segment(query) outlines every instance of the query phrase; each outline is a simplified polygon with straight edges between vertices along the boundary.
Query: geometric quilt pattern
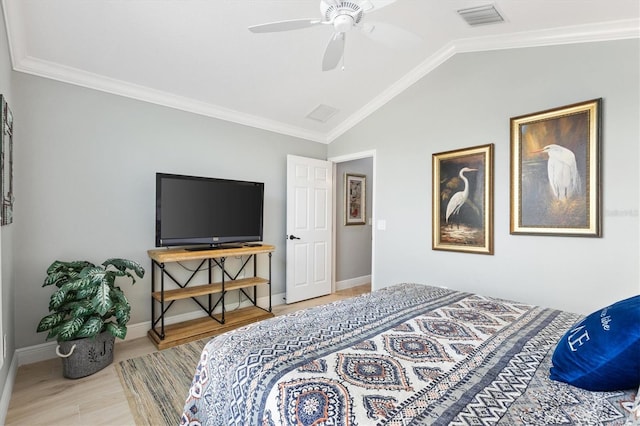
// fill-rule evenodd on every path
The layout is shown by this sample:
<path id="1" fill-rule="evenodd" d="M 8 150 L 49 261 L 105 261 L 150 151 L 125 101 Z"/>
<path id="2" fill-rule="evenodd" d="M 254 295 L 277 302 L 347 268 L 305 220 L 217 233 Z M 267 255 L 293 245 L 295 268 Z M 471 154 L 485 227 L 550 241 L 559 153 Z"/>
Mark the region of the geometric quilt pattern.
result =
<path id="1" fill-rule="evenodd" d="M 395 398 L 387 396 L 375 395 L 365 395 L 363 398 L 363 404 L 366 410 L 368 418 L 373 419 L 382 418 L 380 419 L 385 419 L 395 410 L 397 401 Z"/>
<path id="2" fill-rule="evenodd" d="M 449 309 L 445 310 L 446 314 L 452 319 L 475 325 L 481 325 L 485 326 L 498 325 L 498 321 L 492 318 L 488 315 L 478 310 L 474 309 Z"/>
<path id="3" fill-rule="evenodd" d="M 338 360 L 337 374 L 344 380 L 354 385 L 359 386 L 365 389 L 377 389 L 404 390 L 408 391 L 412 390 L 408 382 L 405 372 L 399 362 L 391 357 L 382 355 L 356 354 L 339 353 Z"/>
<path id="4" fill-rule="evenodd" d="M 420 335 L 385 335 L 385 349 L 394 357 L 404 359 L 415 362 L 451 362 L 453 361 L 444 348 L 437 340 Z"/>
<path id="5" fill-rule="evenodd" d="M 417 322 L 420 328 L 424 333 L 438 337 L 453 340 L 479 340 L 478 336 L 468 327 L 457 321 L 430 319 L 425 319 L 419 318 Z"/>
<path id="6" fill-rule="evenodd" d="M 322 378 L 318 379 L 306 379 L 296 380 L 279 384 L 280 392 L 280 413 L 283 419 L 286 419 L 286 424 L 295 425 L 316 425 L 321 424 L 342 425 L 346 426 L 351 424 L 351 403 L 347 391 L 340 383 Z"/>
<path id="7" fill-rule="evenodd" d="M 435 424 L 450 425 L 583 424 L 622 425 L 630 413 L 635 391 L 611 393 L 583 391 L 549 379 L 550 356 L 559 338 L 581 317 L 575 314 L 417 284 L 399 284 L 359 297 L 259 322 L 212 339 L 205 347 L 181 416 L 181 425 L 243 426 L 248 425 L 383 425 Z"/>

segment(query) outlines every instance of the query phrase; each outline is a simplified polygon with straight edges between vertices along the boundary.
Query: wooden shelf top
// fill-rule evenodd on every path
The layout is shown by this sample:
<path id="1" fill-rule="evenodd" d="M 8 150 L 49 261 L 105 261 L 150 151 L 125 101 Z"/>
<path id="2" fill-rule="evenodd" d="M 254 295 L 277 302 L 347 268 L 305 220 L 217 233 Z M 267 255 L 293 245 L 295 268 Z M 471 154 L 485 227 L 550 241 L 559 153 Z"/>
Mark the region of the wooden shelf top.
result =
<path id="1" fill-rule="evenodd" d="M 173 289 L 164 291 L 164 302 L 183 299 L 222 292 L 222 283 L 211 283 L 202 285 L 190 286 L 183 288 Z M 246 278 L 235 280 L 225 282 L 225 291 L 230 291 L 269 283 L 268 280 L 258 277 L 249 277 L 251 278 Z M 152 293 L 154 299 L 161 301 L 162 297 L 162 291 L 156 291 Z"/>
<path id="2" fill-rule="evenodd" d="M 243 246 L 239 248 L 221 248 L 202 250 L 188 250 L 185 248 L 165 248 L 148 250 L 148 256 L 153 260 L 159 263 L 184 261 L 191 260 L 198 260 L 212 258 L 218 258 L 236 256 L 249 255 L 274 252 L 276 247 L 268 244 L 264 244 L 260 246 Z"/>

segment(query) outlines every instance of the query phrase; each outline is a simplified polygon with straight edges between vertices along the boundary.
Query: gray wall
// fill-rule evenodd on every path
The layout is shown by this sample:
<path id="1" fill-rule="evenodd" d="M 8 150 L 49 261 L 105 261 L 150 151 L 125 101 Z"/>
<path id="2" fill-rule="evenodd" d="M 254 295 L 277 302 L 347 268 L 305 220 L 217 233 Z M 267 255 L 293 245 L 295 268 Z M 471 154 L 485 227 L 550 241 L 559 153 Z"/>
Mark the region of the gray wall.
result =
<path id="1" fill-rule="evenodd" d="M 35 332 L 38 321 L 46 313 L 51 289 L 41 287 L 47 266 L 54 260 L 85 259 L 100 263 L 108 257 L 125 257 L 150 267 L 146 251 L 154 247 L 155 195 L 155 172 L 165 172 L 265 182 L 265 241 L 277 246 L 273 259 L 273 293 L 284 293 L 286 154 L 326 159 L 326 145 L 277 134 L 16 72 L 14 76 L 14 91 L 18 99 L 14 110 L 17 124 L 15 176 L 16 188 L 14 261 L 16 278 L 15 334 L 17 348 L 43 343 L 46 336 Z M 150 320 L 150 272 L 141 282 L 122 287 L 132 304 L 131 325 Z M 186 310 L 197 311 L 196 305 L 187 303 Z"/>
<path id="2" fill-rule="evenodd" d="M 336 216 L 335 220 L 336 226 L 336 278 L 337 282 L 371 275 L 372 265 L 372 227 L 369 222 L 372 214 L 373 158 L 365 158 L 336 164 Z M 345 225 L 345 219 L 344 206 L 345 202 L 344 185 L 344 179 L 345 173 L 361 174 L 366 176 L 366 208 L 365 212 L 367 221 L 366 225 Z"/>
<path id="3" fill-rule="evenodd" d="M 0 90 L 10 99 L 15 117 L 15 224 L 0 229 L 2 244 L 2 316 L 10 355 L 14 349 L 43 343 L 45 335 L 34 332 L 38 321 L 47 311 L 50 290 L 40 288 L 46 267 L 55 259 L 86 259 L 99 262 L 110 256 L 127 257 L 148 266 L 146 251 L 154 245 L 154 173 L 159 171 L 262 181 L 266 183 L 265 240 L 279 247 L 274 258 L 274 293 L 284 292 L 285 178 L 287 153 L 321 159 L 376 149 L 377 218 L 386 220 L 387 231 L 376 231 L 376 258 L 374 264 L 377 288 L 405 280 L 436 284 L 582 312 L 638 292 L 638 193 L 639 129 L 639 40 L 513 50 L 457 55 L 329 146 L 314 143 L 10 71 L 4 22 L 0 26 Z M 604 97 L 604 237 L 599 239 L 509 236 L 509 117 L 598 97 Z M 430 245 L 431 208 L 430 203 L 431 153 L 495 142 L 495 256 L 489 256 L 431 251 Z M 150 320 L 149 274 L 144 280 L 124 289 L 133 303 L 132 324 Z M 0 372 L 0 384 L 7 378 L 8 359 Z"/>
<path id="4" fill-rule="evenodd" d="M 376 149 L 376 219 L 386 220 L 386 231 L 375 231 L 374 287 L 379 288 L 406 280 L 444 286 L 586 313 L 610 302 L 639 293 L 639 188 L 640 41 L 632 40 L 458 54 L 395 98 L 329 146 L 329 157 L 337 157 Z M 509 118 L 600 97 L 603 97 L 603 191 L 604 229 L 602 238 L 509 235 Z M 489 143 L 495 143 L 495 256 L 431 250 L 431 155 L 435 153 Z"/>
<path id="5" fill-rule="evenodd" d="M 0 384 L 5 384 L 14 355 L 15 348 L 14 319 L 14 294 L 15 282 L 13 272 L 13 239 L 15 224 L 0 227 L 0 235 L 1 253 L 0 262 L 2 301 L 0 314 L 2 319 L 2 328 L 1 332 L 7 335 L 6 348 L 7 357 L 0 370 Z M 4 18 L 0 22 L 0 94 L 6 97 L 12 111 L 17 98 L 14 94 L 13 83 L 14 74 L 11 70 L 8 45 Z M 19 120 L 15 120 L 14 128 L 18 126 Z M 6 388 L 2 386 L 2 393 Z"/>

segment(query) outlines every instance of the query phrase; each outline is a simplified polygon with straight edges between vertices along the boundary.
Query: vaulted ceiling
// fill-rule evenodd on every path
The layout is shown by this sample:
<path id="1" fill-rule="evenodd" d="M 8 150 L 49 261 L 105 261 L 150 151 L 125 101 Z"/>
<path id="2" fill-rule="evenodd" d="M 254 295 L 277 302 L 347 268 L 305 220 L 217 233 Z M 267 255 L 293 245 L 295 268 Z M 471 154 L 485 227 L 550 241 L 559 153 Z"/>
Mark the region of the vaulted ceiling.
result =
<path id="1" fill-rule="evenodd" d="M 319 25 L 291 31 L 258 34 L 248 31 L 249 26 L 269 22 L 302 18 L 321 19 L 319 0 L 2 0 L 13 64 L 15 70 L 319 142 L 329 143 L 426 74 L 454 55 L 465 52 L 632 38 L 640 38 L 640 2 L 636 0 L 496 0 L 492 3 L 484 0 L 325 0 L 329 4 L 354 3 L 364 9 L 374 7 L 361 19 L 368 31 L 347 31 L 343 58 L 334 70 L 322 72 L 323 53 L 333 33 L 332 25 Z M 503 20 L 499 23 L 470 26 L 457 11 L 492 4 Z M 324 122 L 306 116 L 319 107 L 329 118 Z"/>

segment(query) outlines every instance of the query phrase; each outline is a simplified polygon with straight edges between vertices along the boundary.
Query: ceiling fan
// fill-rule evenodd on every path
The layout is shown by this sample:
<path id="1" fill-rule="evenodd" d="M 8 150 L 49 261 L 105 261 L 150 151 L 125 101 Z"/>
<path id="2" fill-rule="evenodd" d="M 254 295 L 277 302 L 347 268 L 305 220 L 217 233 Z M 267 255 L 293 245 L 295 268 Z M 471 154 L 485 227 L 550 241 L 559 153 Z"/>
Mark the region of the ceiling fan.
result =
<path id="1" fill-rule="evenodd" d="M 344 53 L 346 34 L 353 30 L 358 30 L 369 38 L 393 47 L 403 47 L 417 42 L 421 39 L 416 35 L 410 32 L 389 24 L 379 23 L 363 23 L 365 15 L 395 2 L 395 0 L 320 0 L 321 19 L 315 19 L 309 18 L 280 21 L 250 26 L 249 30 L 255 33 L 277 32 L 301 29 L 321 25 L 331 25 L 334 31 L 325 50 L 322 63 L 322 71 L 328 71 L 334 69 L 343 57 Z"/>

